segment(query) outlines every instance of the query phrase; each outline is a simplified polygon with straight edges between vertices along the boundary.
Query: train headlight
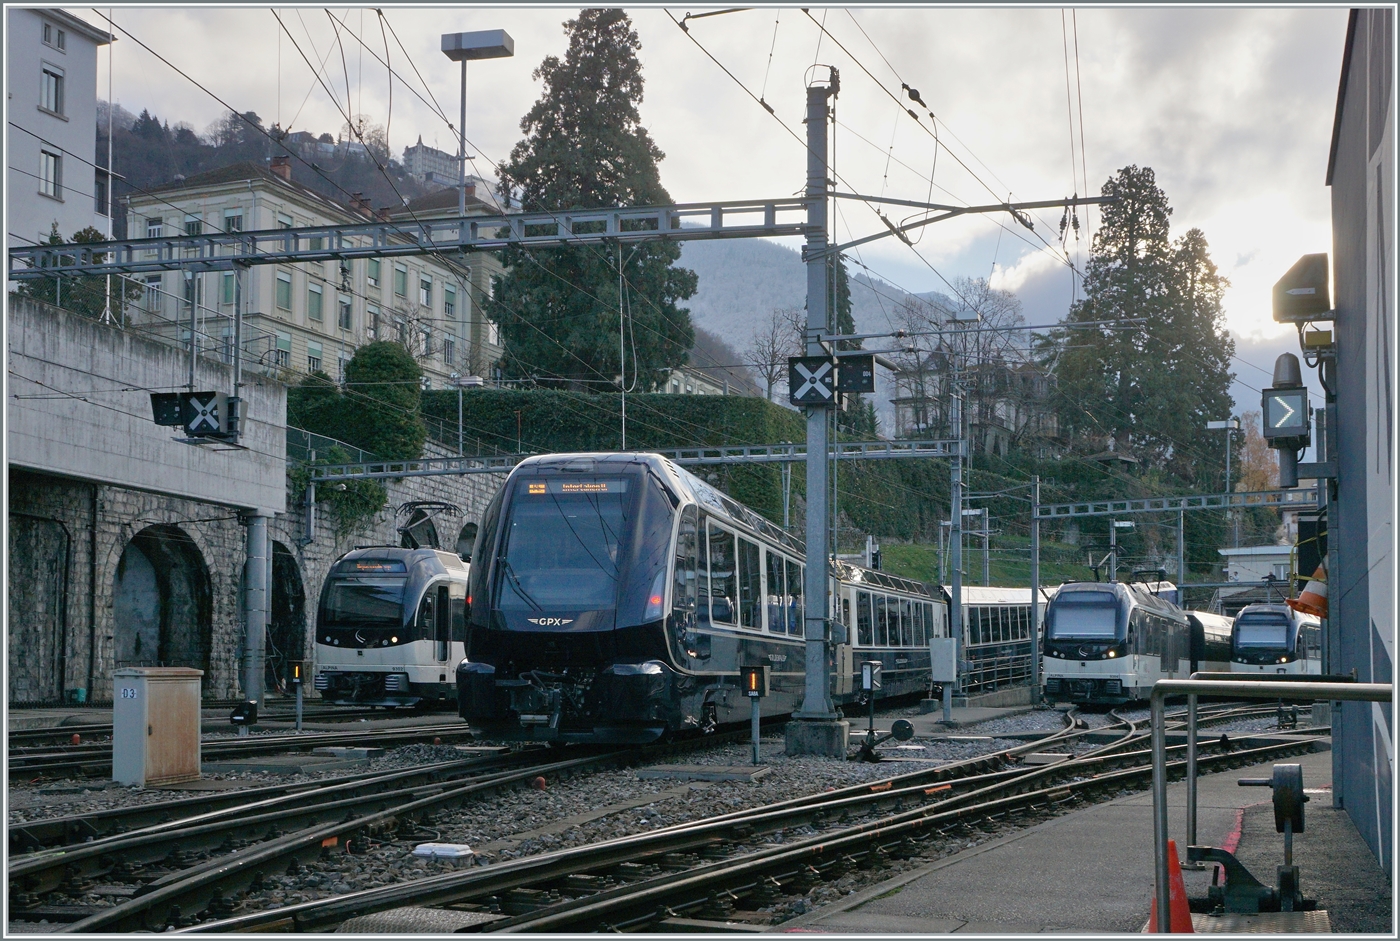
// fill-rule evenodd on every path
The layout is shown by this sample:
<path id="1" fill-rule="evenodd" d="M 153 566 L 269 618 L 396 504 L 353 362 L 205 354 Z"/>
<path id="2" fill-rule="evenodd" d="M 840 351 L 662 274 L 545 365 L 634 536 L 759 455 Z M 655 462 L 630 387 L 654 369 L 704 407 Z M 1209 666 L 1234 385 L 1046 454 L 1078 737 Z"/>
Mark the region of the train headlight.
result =
<path id="1" fill-rule="evenodd" d="M 396 644 L 399 640 L 397 636 L 393 636 L 390 638 L 390 642 Z"/>
<path id="2" fill-rule="evenodd" d="M 1107 654 L 1108 658 L 1114 658 L 1118 655 L 1116 650 L 1109 650 Z"/>

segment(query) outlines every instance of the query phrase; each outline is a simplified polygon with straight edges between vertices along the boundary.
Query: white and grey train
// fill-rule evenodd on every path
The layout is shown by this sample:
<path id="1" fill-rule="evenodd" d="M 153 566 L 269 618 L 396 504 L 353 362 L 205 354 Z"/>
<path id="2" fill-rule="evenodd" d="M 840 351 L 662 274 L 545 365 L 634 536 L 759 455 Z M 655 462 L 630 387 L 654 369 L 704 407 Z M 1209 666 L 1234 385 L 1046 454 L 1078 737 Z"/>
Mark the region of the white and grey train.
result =
<path id="1" fill-rule="evenodd" d="M 1259 604 L 1246 605 L 1235 618 L 1230 651 L 1230 672 L 1245 673 L 1294 674 L 1321 674 L 1321 620 L 1315 616 L 1297 611 L 1285 604 Z"/>
<path id="2" fill-rule="evenodd" d="M 379 546 L 354 549 L 333 564 L 322 590 L 316 621 L 316 672 L 312 683 L 323 699 L 335 704 L 401 707 L 449 704 L 455 700 L 454 667 L 464 654 L 469 566 L 458 555 L 446 551 Z"/>
<path id="3" fill-rule="evenodd" d="M 660 455 L 599 453 L 532 457 L 516 466 L 484 514 L 473 551 L 465 655 L 456 670 L 459 714 L 492 737 L 520 740 L 644 743 L 680 731 L 745 721 L 751 706 L 740 687 L 740 667 L 762 665 L 770 667 L 770 694 L 760 701 L 763 715 L 789 714 L 802 705 L 805 681 L 804 546 L 790 534 Z M 861 661 L 878 659 L 883 665 L 883 696 L 913 695 L 928 688 L 930 637 L 947 636 L 946 599 L 939 590 L 905 578 L 834 562 L 829 581 L 833 637 L 827 664 L 835 706 L 855 701 Z"/>
<path id="4" fill-rule="evenodd" d="M 1047 608 L 1044 632 L 1043 678 L 1045 699 L 1055 702 L 1120 704 L 1148 698 L 1157 680 L 1186 678 L 1195 671 L 1225 672 L 1230 667 L 1221 618 L 1199 612 L 1186 612 L 1153 593 L 1145 584 L 1116 583 L 1071 583 L 1060 586 Z M 1175 590 L 1163 583 L 1153 588 Z"/>

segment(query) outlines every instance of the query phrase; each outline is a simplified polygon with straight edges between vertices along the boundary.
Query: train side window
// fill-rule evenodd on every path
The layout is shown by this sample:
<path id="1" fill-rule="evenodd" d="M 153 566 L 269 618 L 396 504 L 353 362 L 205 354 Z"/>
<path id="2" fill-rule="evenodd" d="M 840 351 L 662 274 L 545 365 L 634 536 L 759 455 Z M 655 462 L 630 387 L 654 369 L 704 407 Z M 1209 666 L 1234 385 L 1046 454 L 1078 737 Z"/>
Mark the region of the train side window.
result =
<path id="1" fill-rule="evenodd" d="M 452 611 L 449 599 L 450 595 L 448 586 L 440 585 L 436 591 L 435 634 L 437 661 L 446 661 L 449 656 L 449 646 L 451 638 Z"/>
<path id="2" fill-rule="evenodd" d="M 865 591 L 857 591 L 857 642 L 863 646 L 869 646 L 873 643 L 872 618 L 872 599 L 870 593 Z"/>
<path id="3" fill-rule="evenodd" d="M 710 621 L 710 599 L 711 593 L 709 577 L 709 559 L 707 531 L 701 527 L 697 533 L 697 575 L 696 580 L 697 590 L 696 619 L 698 623 L 708 625 Z"/>
<path id="4" fill-rule="evenodd" d="M 678 531 L 672 591 L 673 617 L 678 627 L 684 629 L 692 626 L 695 611 L 697 544 L 697 513 L 692 505 L 682 511 Z"/>
<path id="5" fill-rule="evenodd" d="M 743 627 L 762 629 L 762 597 L 760 549 L 757 544 L 740 537 L 737 541 L 738 555 L 738 595 L 740 610 L 740 622 Z"/>
<path id="6" fill-rule="evenodd" d="M 459 643 L 464 643 L 466 639 L 466 600 L 464 587 L 454 586 L 451 601 L 451 641 Z"/>
<path id="7" fill-rule="evenodd" d="M 783 558 L 772 551 L 765 550 L 767 606 L 767 626 L 769 631 L 776 633 L 787 633 L 786 617 L 787 613 Z"/>
<path id="8" fill-rule="evenodd" d="M 711 522 L 708 527 L 709 543 L 710 605 L 711 621 L 718 623 L 733 624 L 735 620 L 736 583 L 735 560 L 735 535 L 717 527 Z"/>
<path id="9" fill-rule="evenodd" d="M 419 637 L 427 638 L 435 635 L 436 611 L 435 597 L 432 592 L 427 592 L 421 601 L 418 621 Z"/>
<path id="10" fill-rule="evenodd" d="M 786 563 L 788 593 L 787 597 L 788 617 L 788 634 L 799 635 L 804 634 L 804 582 L 805 568 L 802 564 L 789 560 Z"/>
<path id="11" fill-rule="evenodd" d="M 876 593 L 874 597 L 875 605 L 875 633 L 874 642 L 876 646 L 887 646 L 889 642 L 889 615 L 886 595 Z"/>
<path id="12" fill-rule="evenodd" d="M 841 600 L 843 617 L 841 622 L 847 627 L 847 636 L 849 639 L 849 630 L 851 623 L 851 602 L 849 597 L 843 596 Z"/>
<path id="13" fill-rule="evenodd" d="M 913 640 L 914 646 L 923 646 L 926 642 L 926 630 L 924 616 L 924 605 L 920 602 L 912 602 L 914 626 Z"/>
<path id="14" fill-rule="evenodd" d="M 901 598 L 899 604 L 901 615 L 901 629 L 900 636 L 902 645 L 906 647 L 914 646 L 914 633 L 913 604 L 908 598 Z"/>

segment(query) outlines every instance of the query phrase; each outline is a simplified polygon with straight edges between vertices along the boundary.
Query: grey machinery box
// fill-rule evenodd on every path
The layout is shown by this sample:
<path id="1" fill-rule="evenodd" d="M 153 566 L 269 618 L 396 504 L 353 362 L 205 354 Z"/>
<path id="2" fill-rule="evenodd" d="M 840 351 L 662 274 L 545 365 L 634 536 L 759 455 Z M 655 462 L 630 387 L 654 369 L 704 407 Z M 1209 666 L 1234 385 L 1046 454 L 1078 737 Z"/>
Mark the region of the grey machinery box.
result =
<path id="1" fill-rule="evenodd" d="M 179 783 L 199 779 L 201 766 L 201 670 L 181 667 L 121 668 L 113 672 L 113 779 L 119 784 L 145 786 Z"/>

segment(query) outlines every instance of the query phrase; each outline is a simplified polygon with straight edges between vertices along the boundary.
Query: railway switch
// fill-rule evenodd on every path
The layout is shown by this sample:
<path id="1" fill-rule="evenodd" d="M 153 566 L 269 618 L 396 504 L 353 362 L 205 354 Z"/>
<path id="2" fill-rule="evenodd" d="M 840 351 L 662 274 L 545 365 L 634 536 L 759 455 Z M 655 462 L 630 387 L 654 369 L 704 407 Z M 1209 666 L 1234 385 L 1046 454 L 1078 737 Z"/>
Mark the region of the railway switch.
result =
<path id="1" fill-rule="evenodd" d="M 1209 899 L 1220 912 L 1249 914 L 1264 912 L 1299 912 L 1314 910 L 1317 902 L 1304 898 L 1301 891 L 1298 867 L 1293 864 L 1293 834 L 1304 832 L 1304 804 L 1310 799 L 1303 791 L 1302 770 L 1300 764 L 1275 764 L 1271 778 L 1245 778 L 1238 781 L 1240 786 L 1270 787 L 1272 791 L 1276 831 L 1284 834 L 1284 864 L 1277 868 L 1277 886 L 1266 886 L 1253 876 L 1233 854 L 1217 847 L 1188 846 L 1188 860 L 1192 862 L 1216 862 L 1225 869 L 1225 886 L 1213 885 L 1209 888 Z"/>

